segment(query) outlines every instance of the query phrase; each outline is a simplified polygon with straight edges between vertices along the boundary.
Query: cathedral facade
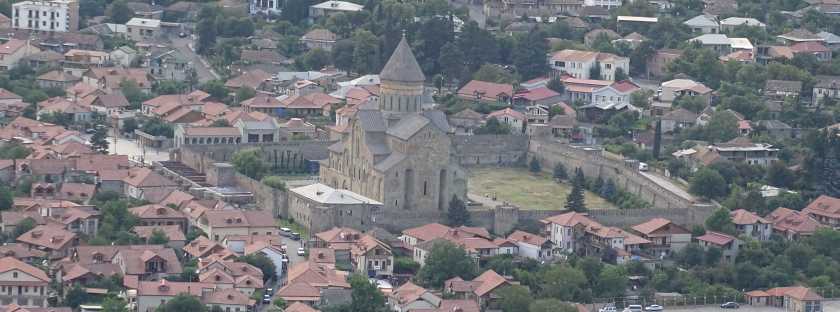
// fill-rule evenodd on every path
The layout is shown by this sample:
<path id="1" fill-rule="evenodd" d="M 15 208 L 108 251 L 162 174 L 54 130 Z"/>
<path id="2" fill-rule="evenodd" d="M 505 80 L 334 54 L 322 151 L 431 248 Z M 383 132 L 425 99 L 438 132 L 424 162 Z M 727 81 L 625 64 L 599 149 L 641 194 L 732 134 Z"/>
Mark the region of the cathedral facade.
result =
<path id="1" fill-rule="evenodd" d="M 423 95 L 425 78 L 405 38 L 403 38 L 380 74 L 380 91 L 378 100 L 361 105 L 355 115 L 351 118 L 346 132 L 339 141 L 329 148 L 329 158 L 321 163 L 320 181 L 335 188 L 346 189 L 384 203 L 381 211 L 377 213 L 374 222 L 396 228 L 406 228 L 419 223 L 441 221 L 445 216 L 452 196 L 466 200 L 467 175 L 454 156 L 451 128 L 443 112 L 435 110 L 423 110 Z"/>

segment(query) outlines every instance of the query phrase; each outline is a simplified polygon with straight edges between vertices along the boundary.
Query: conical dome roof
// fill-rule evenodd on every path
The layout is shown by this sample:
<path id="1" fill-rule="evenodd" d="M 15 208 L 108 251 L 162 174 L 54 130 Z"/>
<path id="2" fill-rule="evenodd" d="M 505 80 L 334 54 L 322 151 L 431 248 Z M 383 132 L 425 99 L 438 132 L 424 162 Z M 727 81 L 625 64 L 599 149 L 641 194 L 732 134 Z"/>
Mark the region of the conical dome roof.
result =
<path id="1" fill-rule="evenodd" d="M 381 80 L 389 81 L 410 82 L 425 82 L 425 77 L 404 35 L 403 36 L 390 58 L 379 75 Z"/>

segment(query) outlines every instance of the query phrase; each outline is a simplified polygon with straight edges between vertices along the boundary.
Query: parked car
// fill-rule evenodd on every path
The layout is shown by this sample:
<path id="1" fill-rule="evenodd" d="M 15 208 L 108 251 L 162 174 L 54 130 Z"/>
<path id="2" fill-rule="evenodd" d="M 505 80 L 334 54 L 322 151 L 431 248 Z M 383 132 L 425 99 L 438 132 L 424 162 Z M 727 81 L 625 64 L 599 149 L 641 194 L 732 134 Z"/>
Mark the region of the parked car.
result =
<path id="1" fill-rule="evenodd" d="M 301 236 L 300 238 L 300 233 L 296 232 L 292 232 L 291 235 L 291 239 L 296 241 L 299 240 L 300 240 Z"/>
<path id="2" fill-rule="evenodd" d="M 305 254 L 305 249 L 301 247 L 302 248 L 298 248 L 297 253 L 300 256 L 304 256 Z"/>
<path id="3" fill-rule="evenodd" d="M 739 309 L 739 304 L 735 302 L 728 302 L 721 304 L 720 308 L 721 307 L 723 309 Z"/>
<path id="4" fill-rule="evenodd" d="M 640 305 L 628 305 L 627 308 L 629 311 L 634 312 L 643 312 L 643 307 Z"/>
<path id="5" fill-rule="evenodd" d="M 282 227 L 280 228 L 281 232 L 288 234 L 291 233 L 292 230 L 290 228 L 286 227 Z"/>
<path id="6" fill-rule="evenodd" d="M 617 312 L 616 307 L 612 305 L 608 305 L 604 307 L 600 309 L 599 308 L 599 312 Z"/>
<path id="7" fill-rule="evenodd" d="M 654 305 L 650 305 L 646 307 L 645 306 L 645 311 L 655 311 L 653 312 L 663 311 L 663 307 L 659 305 L 653 304 Z"/>
<path id="8" fill-rule="evenodd" d="M 267 294 L 264 294 L 262 302 L 265 304 L 269 304 L 271 301 L 271 295 Z"/>

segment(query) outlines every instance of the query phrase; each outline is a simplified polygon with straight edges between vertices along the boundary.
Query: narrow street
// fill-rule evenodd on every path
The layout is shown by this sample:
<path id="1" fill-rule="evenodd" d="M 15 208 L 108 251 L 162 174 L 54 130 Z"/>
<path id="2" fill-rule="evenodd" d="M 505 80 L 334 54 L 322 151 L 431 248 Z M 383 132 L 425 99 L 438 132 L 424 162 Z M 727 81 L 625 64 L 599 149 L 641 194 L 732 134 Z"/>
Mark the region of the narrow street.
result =
<path id="1" fill-rule="evenodd" d="M 190 36 L 183 38 L 176 36 L 171 36 L 172 46 L 180 51 L 192 61 L 198 77 L 198 81 L 201 83 L 220 78 L 220 77 L 207 63 L 203 58 L 193 51 L 194 40 Z"/>
<path id="2" fill-rule="evenodd" d="M 302 240 L 296 241 L 284 236 L 281 236 L 283 242 L 287 247 L 287 256 L 289 260 L 288 265 L 291 266 L 306 261 L 306 258 L 297 254 L 298 248 L 302 246 Z M 281 288 L 285 285 L 286 281 L 286 274 L 283 274 L 281 281 L 274 281 L 274 285 L 266 285 L 265 288 L 272 288 L 274 293 L 271 294 L 272 296 Z M 256 308 L 256 312 L 264 312 L 269 311 L 273 305 L 273 303 L 263 304 L 260 300 L 260 302 Z"/>

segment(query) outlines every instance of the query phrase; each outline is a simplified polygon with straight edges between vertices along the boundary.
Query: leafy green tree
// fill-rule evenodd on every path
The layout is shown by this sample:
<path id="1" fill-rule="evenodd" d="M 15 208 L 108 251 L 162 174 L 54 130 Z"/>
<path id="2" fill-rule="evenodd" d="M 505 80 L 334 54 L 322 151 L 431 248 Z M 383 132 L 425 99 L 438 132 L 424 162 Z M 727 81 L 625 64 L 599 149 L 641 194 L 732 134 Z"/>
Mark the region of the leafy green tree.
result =
<path id="1" fill-rule="evenodd" d="M 546 271 L 541 276 L 541 288 L 539 292 L 539 297 L 546 298 L 554 298 L 565 301 L 576 301 L 581 298 L 588 284 L 587 278 L 581 270 L 575 268 L 565 264 L 554 264 Z"/>
<path id="2" fill-rule="evenodd" d="M 414 49 L 417 53 L 418 61 L 425 73 L 438 73 L 442 70 L 439 61 L 443 46 L 454 41 L 454 28 L 449 18 L 445 17 L 433 17 L 427 19 L 417 31 L 415 39 L 415 47 Z"/>
<path id="3" fill-rule="evenodd" d="M 460 277 L 466 280 L 472 279 L 476 274 L 476 265 L 470 257 L 463 249 L 449 242 L 438 242 L 432 247 L 424 266 L 420 270 L 416 276 L 417 281 L 421 284 L 430 287 L 439 288 L 443 286 L 444 281 L 454 277 Z"/>
<path id="4" fill-rule="evenodd" d="M 263 275 L 263 280 L 267 282 L 269 280 L 276 276 L 276 268 L 271 260 L 262 253 L 255 253 L 245 256 L 241 257 L 240 261 L 241 260 L 256 267 L 262 271 Z"/>
<path id="5" fill-rule="evenodd" d="M 718 264 L 721 260 L 722 258 L 722 251 L 720 248 L 713 246 L 709 246 L 711 247 L 708 247 L 705 253 L 704 260 L 707 266 L 714 266 Z"/>
<path id="6" fill-rule="evenodd" d="M 449 225 L 455 227 L 463 225 L 468 225 L 470 222 L 470 215 L 463 200 L 459 199 L 457 196 L 453 195 L 453 196 L 449 203 L 449 208 L 447 214 L 447 220 Z"/>
<path id="7" fill-rule="evenodd" d="M 690 266 L 696 266 L 704 264 L 704 255 L 705 253 L 702 247 L 695 243 L 689 244 L 680 251 L 677 256 L 679 263 Z"/>
<path id="8" fill-rule="evenodd" d="M 717 171 L 707 168 L 702 168 L 695 173 L 691 180 L 689 190 L 693 194 L 711 199 L 718 198 L 727 195 L 727 185 L 725 180 Z"/>
<path id="9" fill-rule="evenodd" d="M 716 210 L 705 222 L 706 229 L 708 230 L 732 234 L 735 233 L 735 228 L 730 216 L 730 212 L 727 208 L 723 207 Z"/>
<path id="10" fill-rule="evenodd" d="M 249 87 L 244 87 L 240 88 L 235 92 L 235 96 L 236 102 L 237 104 L 242 102 L 243 101 L 250 99 L 256 96 L 256 92 L 253 88 Z"/>
<path id="11" fill-rule="evenodd" d="M 715 112 L 710 118 L 708 123 L 705 127 L 706 132 L 705 137 L 706 140 L 716 142 L 723 142 L 731 140 L 738 136 L 738 121 L 736 117 L 729 112 L 723 111 L 721 112 Z"/>
<path id="12" fill-rule="evenodd" d="M 131 80 L 124 80 L 120 82 L 120 88 L 123 94 L 131 105 L 131 109 L 136 109 L 140 108 L 141 104 L 145 100 L 146 96 L 135 81 Z"/>
<path id="13" fill-rule="evenodd" d="M 103 300 L 102 305 L 102 312 L 128 312 L 128 309 L 126 307 L 127 303 L 122 299 L 118 297 L 112 296 L 108 296 Z"/>
<path id="14" fill-rule="evenodd" d="M 87 292 L 77 284 L 70 288 L 67 292 L 64 299 L 64 305 L 75 309 L 79 307 L 79 305 L 89 302 L 91 299 Z"/>
<path id="15" fill-rule="evenodd" d="M 171 124 L 165 122 L 159 118 L 154 118 L 152 119 L 148 119 L 143 125 L 142 130 L 146 133 L 155 136 L 163 136 L 169 138 L 174 137 L 174 130 Z"/>
<path id="16" fill-rule="evenodd" d="M 766 175 L 766 179 L 767 183 L 773 186 L 785 188 L 792 186 L 796 179 L 795 174 L 785 166 L 783 162 L 777 161 L 772 164 L 767 170 Z"/>
<path id="17" fill-rule="evenodd" d="M 14 234 L 13 232 L 14 237 L 19 237 L 25 233 L 28 232 L 36 227 L 37 225 L 34 219 L 27 217 L 19 222 L 15 229 Z"/>
<path id="18" fill-rule="evenodd" d="M 355 46 L 353 41 L 348 39 L 338 40 L 333 48 L 331 52 L 331 57 L 335 66 L 341 70 L 350 71 L 353 69 L 354 61 L 353 57 L 354 53 Z"/>
<path id="19" fill-rule="evenodd" d="M 420 267 L 420 264 L 416 262 L 410 257 L 395 257 L 394 262 L 394 273 L 405 274 L 416 274 Z"/>
<path id="20" fill-rule="evenodd" d="M 463 27 L 461 33 L 456 41 L 461 52 L 463 53 L 466 66 L 469 72 L 475 72 L 485 64 L 490 64 L 495 63 L 499 58 L 499 48 L 498 43 L 493 34 L 486 30 L 479 27 L 475 21 L 469 21 Z"/>
<path id="21" fill-rule="evenodd" d="M 538 27 L 528 32 L 527 36 L 520 38 L 516 42 L 513 52 L 513 61 L 518 73 L 524 79 L 531 79 L 545 74 L 548 69 L 546 61 L 546 56 L 549 52 L 544 33 Z"/>
<path id="22" fill-rule="evenodd" d="M 245 150 L 237 152 L 233 155 L 232 160 L 235 169 L 239 172 L 254 179 L 260 179 L 265 171 L 266 170 L 266 166 L 263 161 L 259 150 L 255 149 Z"/>
<path id="23" fill-rule="evenodd" d="M 275 189 L 282 190 L 286 190 L 286 186 L 285 182 L 282 177 L 278 176 L 267 176 L 262 178 L 261 182 L 266 185 Z"/>
<path id="24" fill-rule="evenodd" d="M 331 63 L 331 53 L 319 48 L 315 48 L 306 52 L 303 56 L 303 60 L 302 58 L 304 68 L 308 70 L 319 70 L 323 68 Z"/>
<path id="25" fill-rule="evenodd" d="M 209 94 L 211 98 L 218 100 L 222 100 L 227 97 L 229 93 L 225 86 L 223 81 L 217 80 L 211 80 L 202 85 L 199 89 Z"/>
<path id="26" fill-rule="evenodd" d="M 498 121 L 499 120 L 494 117 L 489 118 L 484 124 L 475 130 L 474 129 L 475 134 L 479 135 L 484 134 L 490 134 L 501 135 L 510 134 L 511 130 L 509 126 Z"/>
<path id="27" fill-rule="evenodd" d="M 197 53 L 204 55 L 208 55 L 216 44 L 217 30 L 215 22 L 215 17 L 211 18 L 200 19 L 196 26 L 196 30 L 198 38 L 195 48 Z"/>
<path id="28" fill-rule="evenodd" d="M 559 300 L 555 299 L 541 299 L 531 302 L 528 306 L 528 312 L 578 312 L 577 308 L 569 304 Z"/>
<path id="29" fill-rule="evenodd" d="M 162 230 L 158 229 L 154 229 L 151 236 L 149 237 L 148 244 L 155 245 L 163 245 L 168 243 L 169 242 L 169 238 L 168 237 Z"/>
<path id="30" fill-rule="evenodd" d="M 515 83 L 519 79 L 516 75 L 497 65 L 493 64 L 483 64 L 478 70 L 474 72 L 472 78 L 475 80 L 490 82 L 509 84 Z"/>
<path id="31" fill-rule="evenodd" d="M 128 118 L 123 120 L 123 126 L 121 130 L 122 133 L 131 133 L 133 134 L 135 130 L 139 128 L 139 124 L 135 118 Z"/>
<path id="32" fill-rule="evenodd" d="M 207 310 L 205 306 L 199 301 L 198 297 L 193 296 L 189 294 L 183 293 L 185 294 L 180 294 L 165 303 L 161 305 L 157 308 L 156 312 L 182 312 L 186 311 L 195 312 L 206 312 Z"/>
<path id="33" fill-rule="evenodd" d="M 619 67 L 615 69 L 614 78 L 615 81 L 621 81 L 626 80 L 629 78 L 627 74 L 628 73 L 625 73 L 624 69 L 620 67 Z"/>
<path id="34" fill-rule="evenodd" d="M 523 307 L 529 306 L 534 299 L 531 295 L 528 289 L 522 286 L 514 285 L 505 287 L 497 291 L 496 294 L 500 297 L 499 306 L 503 312 L 515 312 L 522 311 Z"/>
<path id="35" fill-rule="evenodd" d="M 0 159 L 22 159 L 27 157 L 31 153 L 30 149 L 19 143 L 15 142 L 9 142 L 11 143 L 4 144 L 0 150 Z"/>
<path id="36" fill-rule="evenodd" d="M 14 204 L 14 193 L 12 189 L 4 185 L 0 186 L 0 210 L 8 210 L 12 208 Z"/>
<path id="37" fill-rule="evenodd" d="M 134 16 L 134 12 L 128 6 L 126 2 L 122 0 L 117 0 L 112 3 L 108 15 L 109 21 L 116 24 L 124 24 L 130 20 Z"/>
<path id="38" fill-rule="evenodd" d="M 98 231 L 97 236 L 106 242 L 114 242 L 120 245 L 128 244 L 132 242 L 131 236 L 129 231 L 133 228 L 136 223 L 136 218 L 128 209 L 128 202 L 124 200 L 105 202 L 101 207 L 102 219 Z"/>
<path id="39" fill-rule="evenodd" d="M 463 52 L 457 44 L 453 42 L 448 42 L 441 47 L 438 63 L 440 67 L 441 74 L 449 81 L 460 81 L 465 76 L 465 56 Z"/>
<path id="40" fill-rule="evenodd" d="M 542 169 L 541 170 L 541 165 L 539 161 L 536 157 L 533 157 L 530 162 L 529 165 L 529 170 L 533 173 L 540 173 Z"/>
<path id="41" fill-rule="evenodd" d="M 356 73 L 361 74 L 366 74 L 376 72 L 380 69 L 379 58 L 379 52 L 378 38 L 371 32 L 363 29 L 359 29 L 354 32 L 352 39 L 354 48 L 353 53 L 353 68 Z"/>
<path id="42" fill-rule="evenodd" d="M 599 296 L 608 297 L 616 297 L 624 294 L 629 280 L 627 272 L 623 267 L 608 265 L 600 273 L 596 284 L 597 286 L 595 291 Z"/>
<path id="43" fill-rule="evenodd" d="M 280 309 L 284 309 L 287 307 L 287 303 L 284 299 L 280 298 L 278 298 L 273 301 L 273 305 L 278 308 Z"/>
<path id="44" fill-rule="evenodd" d="M 309 7 L 312 1 L 305 0 L 303 1 L 290 1 L 285 4 L 284 8 L 281 12 L 280 18 L 286 21 L 292 22 L 294 24 L 298 24 L 302 21 L 307 18 L 308 14 Z"/>
<path id="45" fill-rule="evenodd" d="M 606 180 L 604 185 L 601 189 L 599 193 L 600 196 L 608 200 L 613 201 L 616 197 L 618 195 L 618 191 L 616 186 L 613 180 L 611 178 Z"/>
<path id="46" fill-rule="evenodd" d="M 349 311 L 356 312 L 383 312 L 387 311 L 383 293 L 366 277 L 361 275 L 354 275 L 348 278 L 352 289 L 351 294 L 352 301 L 351 302 Z"/>
<path id="47" fill-rule="evenodd" d="M 96 151 L 103 154 L 107 154 L 108 152 L 109 143 L 107 139 L 107 128 L 102 127 L 97 129 L 91 137 L 90 140 L 91 147 Z"/>

